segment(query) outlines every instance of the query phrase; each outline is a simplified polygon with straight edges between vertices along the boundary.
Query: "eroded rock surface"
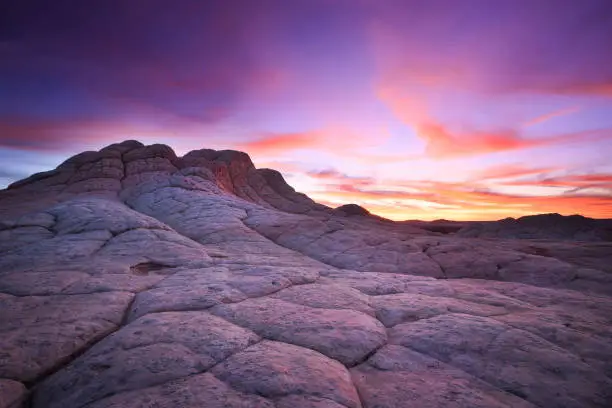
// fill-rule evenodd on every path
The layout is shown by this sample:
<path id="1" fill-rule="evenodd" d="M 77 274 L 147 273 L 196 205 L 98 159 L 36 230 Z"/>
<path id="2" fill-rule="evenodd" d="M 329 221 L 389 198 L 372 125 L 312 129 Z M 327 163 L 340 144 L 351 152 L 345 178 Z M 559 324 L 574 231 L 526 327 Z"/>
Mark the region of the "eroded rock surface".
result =
<path id="1" fill-rule="evenodd" d="M 349 205 L 335 210 L 316 203 L 289 187 L 277 171 L 255 168 L 246 153 L 203 149 L 179 157 L 167 146 L 128 141 L 70 158 L 57 169 L 25 179 L 0 192 L 0 407 L 66 408 L 173 407 L 343 408 L 404 407 L 612 407 L 612 243 L 500 240 L 452 236 L 382 219 Z"/>
<path id="2" fill-rule="evenodd" d="M 27 392 L 26 388 L 22 383 L 12 380 L 4 379 L 0 379 L 0 407 L 5 408 L 15 408 L 20 406 L 24 401 Z"/>

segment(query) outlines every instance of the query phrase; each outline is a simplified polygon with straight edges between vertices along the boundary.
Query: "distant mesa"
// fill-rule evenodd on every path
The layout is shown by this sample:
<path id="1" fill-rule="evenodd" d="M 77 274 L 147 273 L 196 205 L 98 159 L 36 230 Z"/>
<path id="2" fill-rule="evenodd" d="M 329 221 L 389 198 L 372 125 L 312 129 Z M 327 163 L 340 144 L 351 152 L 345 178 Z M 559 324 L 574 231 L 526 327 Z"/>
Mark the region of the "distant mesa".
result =
<path id="1" fill-rule="evenodd" d="M 612 220 L 593 219 L 579 215 L 564 216 L 557 213 L 543 214 L 524 216 L 517 219 L 511 218 L 506 218 L 499 221 L 487 222 L 471 222 L 457 232 L 457 235 L 462 237 L 483 238 L 526 239 L 562 240 L 579 241 L 612 241 Z"/>
<path id="2" fill-rule="evenodd" d="M 446 235 L 455 235 L 459 237 L 470 238 L 526 239 L 533 240 L 579 241 L 592 242 L 612 241 L 612 220 L 606 219 L 594 219 L 578 215 L 564 216 L 556 213 L 523 216 L 519 218 L 508 217 L 497 221 L 454 221 L 442 219 L 431 221 L 412 220 L 399 222 L 425 230 Z"/>

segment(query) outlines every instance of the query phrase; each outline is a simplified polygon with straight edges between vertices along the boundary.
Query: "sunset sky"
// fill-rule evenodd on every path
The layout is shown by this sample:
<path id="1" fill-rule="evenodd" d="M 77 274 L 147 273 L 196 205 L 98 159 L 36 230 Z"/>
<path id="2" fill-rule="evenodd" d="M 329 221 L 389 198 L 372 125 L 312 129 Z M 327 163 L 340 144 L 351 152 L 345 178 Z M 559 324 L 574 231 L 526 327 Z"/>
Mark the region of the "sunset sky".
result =
<path id="1" fill-rule="evenodd" d="M 235 149 L 248 152 L 257 166 L 279 169 L 293 187 L 330 206 L 356 202 L 377 214 L 394 219 L 426 219 L 486 220 L 548 212 L 612 218 L 612 2 L 608 0 L 187 0 L 23 0 L 0 6 L 0 187 L 35 172 L 49 170 L 73 154 L 127 139 L 169 144 L 180 154 L 198 148 Z"/>

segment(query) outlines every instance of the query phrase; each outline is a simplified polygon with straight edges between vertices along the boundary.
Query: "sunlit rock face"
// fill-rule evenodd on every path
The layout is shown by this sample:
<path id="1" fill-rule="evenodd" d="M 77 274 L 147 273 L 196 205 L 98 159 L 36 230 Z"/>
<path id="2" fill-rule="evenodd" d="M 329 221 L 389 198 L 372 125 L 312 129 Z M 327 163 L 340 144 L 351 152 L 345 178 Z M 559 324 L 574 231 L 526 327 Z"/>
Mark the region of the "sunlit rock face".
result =
<path id="1" fill-rule="evenodd" d="M 203 149 L 179 157 L 167 146 L 128 141 L 74 156 L 54 170 L 15 183 L 0 194 L 0 407 L 66 408 L 177 407 L 363 408 L 368 407 L 612 407 L 612 243 L 543 241 L 473 238 L 481 233 L 443 234 L 373 216 L 354 205 L 332 210 L 293 190 L 277 171 L 255 167 L 246 153 Z"/>

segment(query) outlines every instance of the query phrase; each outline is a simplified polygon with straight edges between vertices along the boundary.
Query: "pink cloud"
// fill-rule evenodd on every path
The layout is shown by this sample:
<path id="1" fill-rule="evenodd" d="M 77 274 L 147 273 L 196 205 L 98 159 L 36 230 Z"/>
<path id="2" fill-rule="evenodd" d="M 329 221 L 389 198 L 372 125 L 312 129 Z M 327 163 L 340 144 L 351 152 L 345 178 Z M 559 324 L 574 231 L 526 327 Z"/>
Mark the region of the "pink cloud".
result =
<path id="1" fill-rule="evenodd" d="M 545 174 L 560 169 L 559 167 L 545 167 L 533 168 L 515 164 L 506 164 L 486 168 L 482 170 L 477 171 L 472 174 L 471 179 L 475 181 L 494 180 L 513 179 L 521 177 Z"/>
<path id="2" fill-rule="evenodd" d="M 531 119 L 524 124 L 524 126 L 531 126 L 543 123 L 551 120 L 555 118 L 570 115 L 579 111 L 580 111 L 580 107 L 569 107 L 538 116 Z"/>
<path id="3" fill-rule="evenodd" d="M 604 173 L 596 173 L 592 174 L 570 175 L 563 176 L 543 178 L 535 180 L 529 180 L 509 181 L 502 183 L 506 185 L 533 186 L 571 188 L 574 192 L 590 188 L 594 188 L 611 189 L 612 193 L 612 174 Z"/>
<path id="4" fill-rule="evenodd" d="M 407 125 L 413 128 L 417 136 L 425 142 L 425 155 L 434 158 L 453 158 L 540 147 L 572 142 L 583 142 L 612 137 L 612 129 L 602 129 L 556 135 L 544 138 L 526 138 L 517 129 L 511 129 L 484 131 L 479 130 L 458 132 L 452 130 L 444 124 L 431 117 L 426 102 L 417 97 L 407 97 L 394 89 L 400 88 L 387 84 L 379 88 L 378 97 L 393 113 L 397 118 Z M 535 119 L 541 122 L 563 114 L 559 112 Z"/>
<path id="5" fill-rule="evenodd" d="M 264 155 L 268 154 L 273 155 L 294 150 L 320 147 L 324 143 L 323 135 L 319 132 L 297 132 L 295 133 L 268 134 L 253 140 L 241 143 L 236 147 L 252 155 Z"/>

